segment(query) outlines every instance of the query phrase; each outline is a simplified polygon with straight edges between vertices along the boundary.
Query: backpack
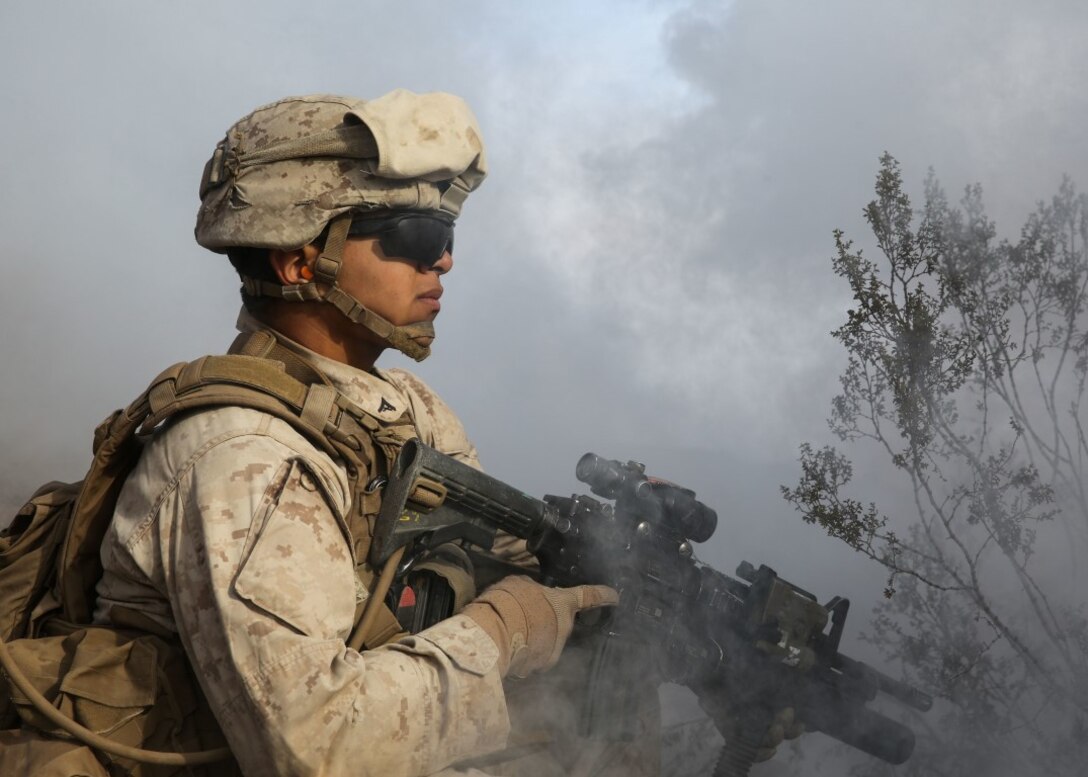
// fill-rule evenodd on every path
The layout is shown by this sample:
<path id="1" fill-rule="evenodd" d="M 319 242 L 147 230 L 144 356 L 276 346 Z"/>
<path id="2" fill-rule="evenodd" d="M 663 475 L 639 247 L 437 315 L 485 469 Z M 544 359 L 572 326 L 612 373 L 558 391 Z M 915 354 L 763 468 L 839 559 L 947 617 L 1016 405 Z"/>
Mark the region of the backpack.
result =
<path id="1" fill-rule="evenodd" d="M 165 369 L 133 403 L 107 417 L 95 430 L 92 462 L 86 476 L 77 483 L 50 482 L 39 488 L 0 534 L 0 641 L 0 654 L 10 685 L 19 686 L 9 663 L 16 647 L 44 674 L 63 673 L 65 659 L 39 659 L 37 653 L 67 656 L 96 649 L 128 651 L 122 664 L 146 666 L 150 675 L 188 670 L 175 666 L 180 647 L 167 645 L 169 635 L 141 635 L 133 640 L 109 627 L 90 626 L 97 582 L 102 574 L 99 552 L 123 484 L 137 462 L 146 438 L 179 414 L 212 407 L 237 406 L 261 410 L 287 422 L 323 452 L 346 463 L 355 501 L 353 533 L 375 499 L 365 486 L 375 475 L 387 473 L 404 441 L 415 434 L 410 421 L 379 422 L 338 392 L 320 372 L 277 343 L 270 331 L 240 335 L 228 355 L 208 356 Z M 32 700 L 30 692 L 9 686 L 10 693 L 0 698 L 0 729 L 9 728 L 20 719 L 51 733 L 66 726 Z M 364 636 L 367 647 L 383 643 L 401 630 L 389 608 L 380 605 L 375 625 Z M 138 745 L 148 740 L 147 726 L 130 726 L 127 738 Z M 54 694 L 48 705 L 65 707 L 56 697 L 60 690 L 39 678 L 37 684 Z M 141 751 L 128 745 L 127 759 Z M 230 754 L 222 748 L 214 754 L 220 759 Z M 118 707 L 116 699 L 107 699 L 106 707 Z M 183 684 L 193 679 L 188 676 L 175 678 Z M 109 729 L 112 721 L 103 721 L 99 727 Z M 164 706 L 179 707 L 176 698 Z"/>

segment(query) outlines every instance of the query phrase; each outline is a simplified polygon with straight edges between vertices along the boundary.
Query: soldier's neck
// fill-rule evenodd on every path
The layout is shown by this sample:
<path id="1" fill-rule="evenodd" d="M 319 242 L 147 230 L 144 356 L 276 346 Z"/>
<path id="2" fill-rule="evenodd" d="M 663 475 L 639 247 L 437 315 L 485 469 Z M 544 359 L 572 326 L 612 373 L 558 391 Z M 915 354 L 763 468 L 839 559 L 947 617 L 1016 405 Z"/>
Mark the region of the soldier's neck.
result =
<path id="1" fill-rule="evenodd" d="M 273 302 L 257 313 L 255 317 L 265 325 L 320 355 L 364 371 L 372 371 L 377 359 L 385 349 L 385 345 L 374 342 L 374 336 L 360 326 L 354 324 L 330 305 L 314 302 Z"/>

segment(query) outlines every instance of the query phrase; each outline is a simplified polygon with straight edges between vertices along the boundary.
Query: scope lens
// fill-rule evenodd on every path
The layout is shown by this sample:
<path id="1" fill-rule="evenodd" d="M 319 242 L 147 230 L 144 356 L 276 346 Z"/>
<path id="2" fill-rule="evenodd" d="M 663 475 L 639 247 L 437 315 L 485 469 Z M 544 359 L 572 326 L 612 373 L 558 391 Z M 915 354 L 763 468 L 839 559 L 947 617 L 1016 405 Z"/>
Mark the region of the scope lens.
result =
<path id="1" fill-rule="evenodd" d="M 717 521 L 716 512 L 699 501 L 688 491 L 679 487 L 670 485 L 662 487 L 662 505 L 665 511 L 667 521 L 672 524 L 683 537 L 694 542 L 703 542 L 710 538 L 716 529 Z"/>
<path id="2" fill-rule="evenodd" d="M 605 459 L 591 452 L 585 454 L 576 465 L 576 476 L 578 480 L 589 485 L 592 491 L 600 496 L 607 498 L 613 498 L 623 481 L 623 467 L 618 461 Z"/>

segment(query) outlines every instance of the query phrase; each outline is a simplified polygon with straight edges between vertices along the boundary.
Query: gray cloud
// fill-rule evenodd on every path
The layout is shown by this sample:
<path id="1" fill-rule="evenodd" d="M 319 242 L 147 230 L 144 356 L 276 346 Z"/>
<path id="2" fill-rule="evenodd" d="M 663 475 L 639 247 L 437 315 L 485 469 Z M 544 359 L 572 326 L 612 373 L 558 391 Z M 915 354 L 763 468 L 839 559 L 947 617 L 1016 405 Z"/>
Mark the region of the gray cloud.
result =
<path id="1" fill-rule="evenodd" d="M 237 307 L 233 277 L 225 263 L 190 243 L 196 179 L 207 153 L 227 124 L 254 105 L 288 93 L 321 90 L 376 94 L 394 85 L 459 91 L 477 108 L 489 140 L 493 176 L 466 209 L 437 355 L 420 369 L 460 409 L 498 474 L 515 480 L 542 466 L 541 488 L 584 449 L 649 459 L 656 450 L 734 455 L 761 470 L 789 473 L 796 442 L 819 433 L 839 358 L 826 334 L 841 314 L 847 296 L 827 271 L 832 226 L 863 236 L 859 215 L 883 148 L 897 153 L 916 182 L 931 163 L 952 186 L 980 179 L 1011 225 L 1066 172 L 1084 168 L 1082 89 L 1084 12 L 1074 3 L 876 4 L 844 1 L 825 3 L 562 4 L 546 12 L 473 5 L 398 4 L 376 16 L 353 4 L 330 4 L 322 15 L 278 5 L 196 3 L 152 13 L 137 3 L 67 7 L 60 27 L 43 4 L 8 4 L 0 37 L 11 121 L 0 126 L 0 141 L 10 150 L 0 194 L 0 218 L 8 243 L 5 296 L 4 363 L 19 365 L 5 384 L 4 435 L 23 441 L 21 456 L 7 471 L 16 484 L 59 459 L 67 476 L 77 478 L 87 444 L 68 444 L 169 361 L 223 348 Z M 756 511 L 788 518 L 768 487 Z M 733 499 L 709 470 L 710 498 Z"/>
<path id="2" fill-rule="evenodd" d="M 372 97 L 396 86 L 462 93 L 478 112 L 488 141 L 492 176 L 465 209 L 435 356 L 418 370 L 461 412 L 493 473 L 534 492 L 571 490 L 573 463 L 585 451 L 645 460 L 652 470 L 690 485 L 730 520 L 701 555 L 727 569 L 744 557 L 771 562 L 803 585 L 828 593 L 879 589 L 881 574 L 791 517 L 775 486 L 793 480 L 796 444 L 819 435 L 842 359 L 827 334 L 843 314 L 848 294 L 829 272 L 832 227 L 864 238 L 860 209 L 870 197 L 878 154 L 887 149 L 899 158 L 916 191 L 929 164 L 951 188 L 980 180 L 999 223 L 1014 230 L 1037 199 L 1049 196 L 1065 171 L 1084 181 L 1088 10 L 1077 2 L 908 2 L 743 0 L 731 3 L 309 3 L 79 4 L 8 2 L 0 12 L 0 66 L 4 104 L 0 228 L 5 236 L 0 436 L 5 446 L 0 502 L 14 502 L 42 479 L 80 477 L 94 424 L 170 362 L 221 349 L 230 341 L 237 302 L 233 273 L 190 240 L 200 169 L 225 127 L 246 110 L 289 93 L 331 90 Z"/>

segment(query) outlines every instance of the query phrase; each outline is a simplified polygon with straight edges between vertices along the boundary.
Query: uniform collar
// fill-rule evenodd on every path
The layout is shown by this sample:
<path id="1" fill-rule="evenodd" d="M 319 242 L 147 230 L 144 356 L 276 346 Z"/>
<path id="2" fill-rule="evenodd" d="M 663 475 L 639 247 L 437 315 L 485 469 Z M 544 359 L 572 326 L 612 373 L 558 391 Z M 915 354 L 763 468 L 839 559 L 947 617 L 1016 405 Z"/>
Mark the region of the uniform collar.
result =
<path id="1" fill-rule="evenodd" d="M 236 326 L 240 332 L 249 333 L 265 330 L 272 331 L 278 342 L 324 374 L 336 389 L 371 415 L 385 421 L 395 421 L 409 406 L 409 401 L 404 392 L 391 382 L 384 372 L 376 368 L 371 371 L 365 371 L 321 355 L 290 339 L 259 321 L 243 308 L 240 312 Z"/>

